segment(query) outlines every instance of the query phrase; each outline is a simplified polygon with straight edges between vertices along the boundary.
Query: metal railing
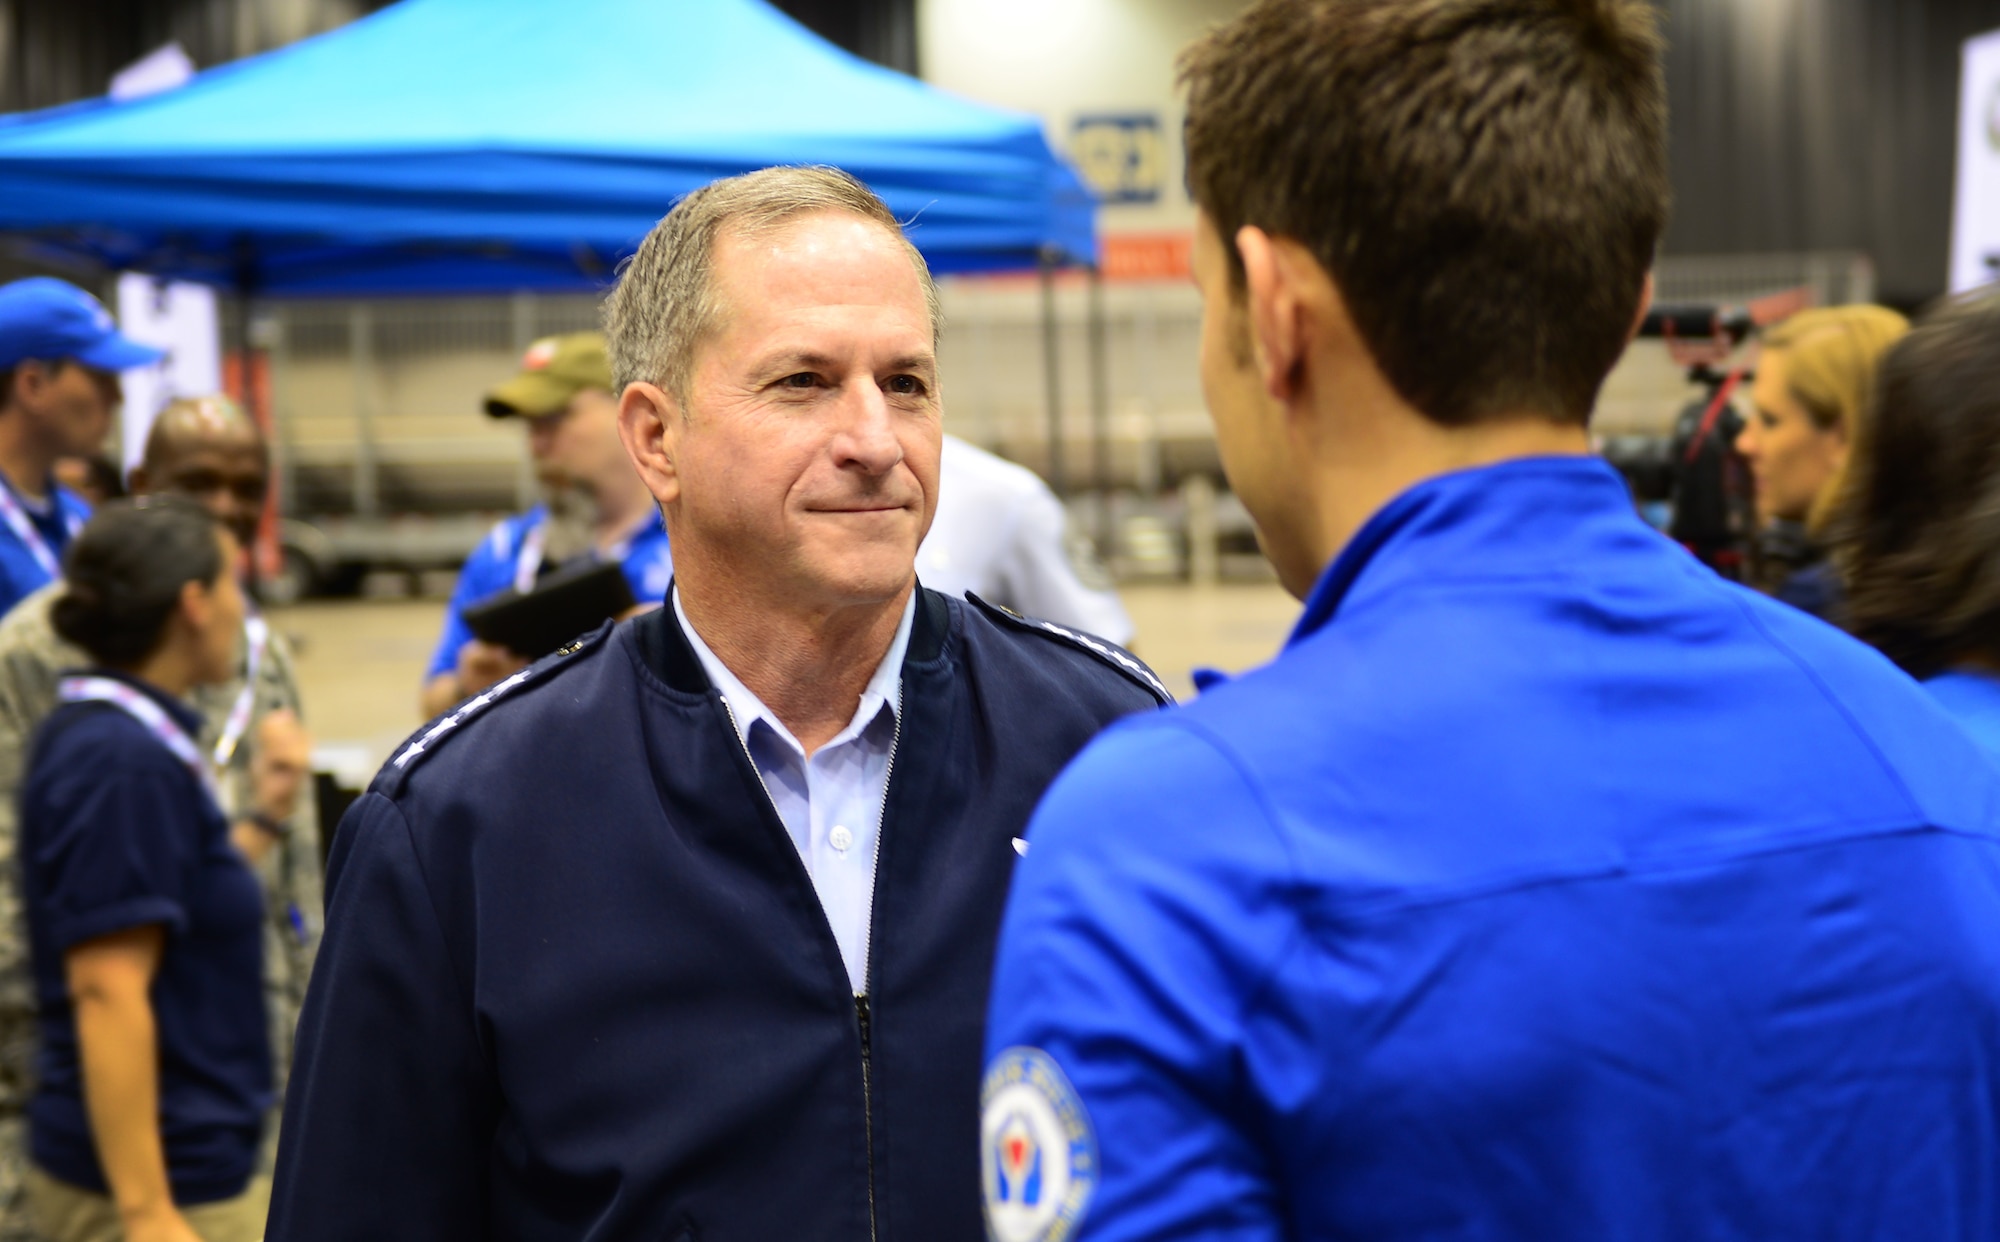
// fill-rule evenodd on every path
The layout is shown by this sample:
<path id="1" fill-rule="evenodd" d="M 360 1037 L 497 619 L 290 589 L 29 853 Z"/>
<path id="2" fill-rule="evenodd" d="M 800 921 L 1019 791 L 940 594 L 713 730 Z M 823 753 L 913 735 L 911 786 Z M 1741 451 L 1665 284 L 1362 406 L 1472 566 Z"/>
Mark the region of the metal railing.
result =
<path id="1" fill-rule="evenodd" d="M 1170 530 L 1184 545 L 1188 522 L 1183 483 L 1221 477 L 1199 382 L 1200 302 L 1192 286 L 1180 283 L 1093 285 L 1067 273 L 1052 284 L 1052 319 L 1045 319 L 1044 291 L 1032 276 L 942 281 L 946 325 L 940 348 L 948 430 L 1046 473 L 1056 458 L 1114 562 L 1160 565 L 1153 526 Z M 531 503 L 535 486 L 518 429 L 479 414 L 479 393 L 514 370 L 520 353 L 539 336 L 596 327 L 600 317 L 596 298 L 521 295 L 511 297 L 269 303 L 260 307 L 252 336 L 267 352 L 282 490 L 290 514 L 375 520 L 391 514 L 448 514 L 511 508 Z M 1871 299 L 1874 271 L 1865 254 L 1842 253 L 1665 257 L 1655 273 L 1661 300 L 1736 303 L 1804 285 L 1821 304 Z M 1683 376 L 1637 348 L 1608 382 L 1598 421 L 1620 432 L 1664 421 L 1688 398 Z M 1198 484 L 1192 496 L 1199 526 L 1236 539 L 1239 512 L 1224 492 L 1218 511 Z M 1172 558 L 1178 572 L 1228 563 L 1212 549 Z M 1052 386 L 1044 362 L 1050 325 L 1059 364 Z M 1101 315 L 1092 320 L 1091 298 L 1101 297 Z M 1119 523 L 1135 523 L 1135 545 Z"/>

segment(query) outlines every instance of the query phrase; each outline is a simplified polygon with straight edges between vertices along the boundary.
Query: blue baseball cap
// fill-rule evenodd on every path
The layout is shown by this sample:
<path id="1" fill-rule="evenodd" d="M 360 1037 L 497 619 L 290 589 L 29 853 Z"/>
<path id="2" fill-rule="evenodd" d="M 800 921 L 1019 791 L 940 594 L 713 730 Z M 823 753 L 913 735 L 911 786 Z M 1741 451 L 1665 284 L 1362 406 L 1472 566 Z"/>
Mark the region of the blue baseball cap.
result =
<path id="1" fill-rule="evenodd" d="M 156 363 L 165 356 L 165 351 L 132 341 L 119 333 L 110 314 L 95 297 L 66 281 L 49 277 L 34 277 L 0 285 L 0 369 L 7 369 L 29 359 L 53 361 L 70 358 L 84 365 L 106 371 L 120 371 Z"/>

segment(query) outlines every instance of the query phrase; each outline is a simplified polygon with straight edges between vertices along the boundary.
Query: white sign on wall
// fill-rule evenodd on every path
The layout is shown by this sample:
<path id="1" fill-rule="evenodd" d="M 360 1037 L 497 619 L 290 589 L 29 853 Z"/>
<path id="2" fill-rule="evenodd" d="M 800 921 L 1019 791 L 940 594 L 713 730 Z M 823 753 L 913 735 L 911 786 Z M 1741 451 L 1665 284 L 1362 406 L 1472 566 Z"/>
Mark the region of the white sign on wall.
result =
<path id="1" fill-rule="evenodd" d="M 2000 279 L 2000 30 L 1970 40 L 1964 45 L 1952 248 L 1949 287 L 1955 293 Z"/>
<path id="2" fill-rule="evenodd" d="M 157 365 L 126 372 L 122 377 L 124 400 L 121 420 L 122 464 L 127 475 L 142 457 L 145 439 L 160 411 L 177 397 L 210 395 L 223 389 L 216 293 L 208 287 L 160 280 L 143 274 L 129 273 L 118 278 L 118 316 L 122 333 L 133 340 L 167 350 L 167 358 Z"/>

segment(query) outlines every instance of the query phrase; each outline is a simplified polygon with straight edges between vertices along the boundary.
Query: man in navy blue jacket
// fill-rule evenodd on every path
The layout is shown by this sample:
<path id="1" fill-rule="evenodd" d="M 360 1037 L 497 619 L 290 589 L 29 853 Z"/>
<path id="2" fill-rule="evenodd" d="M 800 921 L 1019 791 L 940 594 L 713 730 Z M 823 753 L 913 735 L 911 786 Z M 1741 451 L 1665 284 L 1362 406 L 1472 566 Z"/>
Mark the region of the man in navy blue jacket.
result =
<path id="1" fill-rule="evenodd" d="M 925 267 L 881 202 L 844 173 L 778 168 L 715 183 L 682 201 L 643 244 L 608 306 L 625 446 L 663 510 L 676 554 L 677 582 L 665 607 L 582 640 L 474 698 L 403 745 L 342 825 L 330 863 L 328 931 L 303 1015 L 268 1236 L 293 1242 L 818 1239 L 972 1242 L 981 1235 L 976 1154 L 980 1035 L 998 918 L 1028 812 L 1061 765 L 1111 720 L 1168 701 L 1145 666 L 1104 642 L 920 589 L 913 558 L 934 510 L 941 436 L 934 293 Z"/>
<path id="2" fill-rule="evenodd" d="M 1652 6 L 1641 0 L 1261 0 L 1186 58 L 1188 179 L 1200 209 L 1193 264 L 1205 304 L 1202 376 L 1227 471 L 1303 616 L 1275 661 L 1179 710 L 1121 724 L 1089 747 L 1045 796 L 1009 905 L 993 987 L 982 1145 L 989 1216 L 997 1242 L 1302 1242 L 1995 1239 L 2000 1215 L 2000 774 L 1912 680 L 1833 628 L 1723 581 L 1641 522 L 1618 474 L 1588 453 L 1588 413 L 1640 312 L 1666 201 L 1665 108 Z"/>

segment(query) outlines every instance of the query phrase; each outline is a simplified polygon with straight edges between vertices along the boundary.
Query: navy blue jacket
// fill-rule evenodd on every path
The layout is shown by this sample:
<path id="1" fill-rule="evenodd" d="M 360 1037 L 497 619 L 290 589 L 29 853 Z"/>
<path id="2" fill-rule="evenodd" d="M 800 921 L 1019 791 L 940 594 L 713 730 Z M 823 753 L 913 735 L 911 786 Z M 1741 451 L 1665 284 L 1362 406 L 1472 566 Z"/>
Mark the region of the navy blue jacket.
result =
<path id="1" fill-rule="evenodd" d="M 923 591 L 903 669 L 902 731 L 884 812 L 874 901 L 869 998 L 857 1001 L 808 874 L 670 608 L 595 634 L 448 716 L 402 748 L 341 824 L 328 871 L 328 927 L 301 1021 L 268 1236 L 275 1242 L 826 1239 L 932 1242 L 980 1239 L 977 1087 L 990 963 L 1019 837 L 1039 795 L 1070 757 L 1109 722 L 1168 700 L 1144 665 L 1101 643 Z"/>

